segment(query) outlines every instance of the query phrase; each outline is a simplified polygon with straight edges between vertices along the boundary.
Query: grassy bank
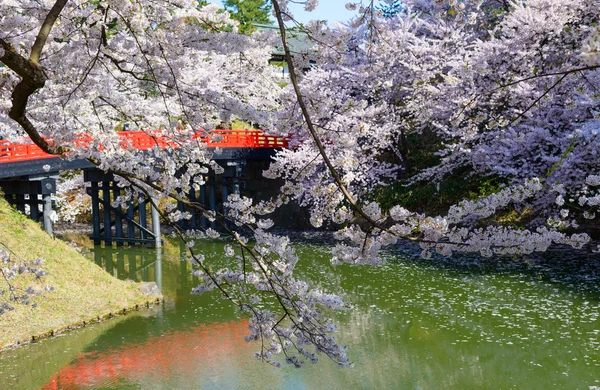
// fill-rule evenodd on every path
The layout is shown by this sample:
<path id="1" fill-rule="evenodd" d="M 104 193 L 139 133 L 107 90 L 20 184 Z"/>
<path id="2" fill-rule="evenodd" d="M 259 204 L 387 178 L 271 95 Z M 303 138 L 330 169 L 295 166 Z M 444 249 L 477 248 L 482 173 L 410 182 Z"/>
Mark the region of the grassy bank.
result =
<path id="1" fill-rule="evenodd" d="M 0 316 L 0 350 L 18 344 L 55 334 L 71 327 L 83 326 L 87 323 L 112 316 L 155 301 L 156 297 L 148 297 L 139 292 L 137 283 L 118 280 L 79 254 L 75 249 L 64 242 L 49 236 L 35 223 L 23 215 L 14 211 L 5 201 L 0 192 L 0 245 L 11 252 L 11 257 L 19 262 L 42 258 L 46 261 L 41 266 L 48 274 L 40 281 L 36 281 L 29 275 L 21 275 L 10 281 L 14 286 L 22 289 L 32 286 L 37 290 L 46 285 L 53 287 L 53 291 L 45 292 L 33 299 L 37 307 L 12 304 L 14 309 Z M 4 279 L 0 276 L 0 290 L 6 290 L 5 294 L 0 296 L 0 304 L 7 301 L 8 288 Z"/>

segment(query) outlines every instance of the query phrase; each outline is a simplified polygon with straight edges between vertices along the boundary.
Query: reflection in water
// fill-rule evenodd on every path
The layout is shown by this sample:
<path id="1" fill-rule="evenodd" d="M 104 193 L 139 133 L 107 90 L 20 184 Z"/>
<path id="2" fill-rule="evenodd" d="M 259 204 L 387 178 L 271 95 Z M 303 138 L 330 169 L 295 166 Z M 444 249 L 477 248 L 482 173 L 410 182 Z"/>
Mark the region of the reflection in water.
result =
<path id="1" fill-rule="evenodd" d="M 325 358 L 319 364 L 298 370 L 288 367 L 277 369 L 252 359 L 252 354 L 260 346 L 243 342 L 247 320 L 215 292 L 193 297 L 189 293 L 197 283 L 183 246 L 171 241 L 160 251 L 136 248 L 93 248 L 94 261 L 115 276 L 141 281 L 156 281 L 161 287 L 166 300 L 162 307 L 127 317 L 91 337 L 63 337 L 73 343 L 70 363 L 43 371 L 32 366 L 31 381 L 17 383 L 13 388 L 34 388 L 45 382 L 44 388 L 158 388 L 365 389 L 565 388 L 585 388 L 600 385 L 600 290 L 600 261 L 596 259 L 537 259 L 483 262 L 466 259 L 421 261 L 409 256 L 395 256 L 389 265 L 381 267 L 330 266 L 325 247 L 300 245 L 298 270 L 301 276 L 327 291 L 343 291 L 354 309 L 335 315 L 341 331 L 338 337 L 349 349 L 355 369 L 341 369 Z M 52 360 L 60 347 L 43 350 L 25 349 L 14 359 L 45 361 Z M 202 252 L 211 263 L 219 263 L 224 242 L 205 242 Z M 0 359 L 0 373 L 12 371 L 7 359 Z M 61 341 L 47 340 L 48 346 Z"/>
<path id="2" fill-rule="evenodd" d="M 127 318 L 122 316 L 111 320 L 89 325 L 85 328 L 77 329 L 65 334 L 49 339 L 44 339 L 28 346 L 0 353 L 0 389 L 37 389 L 46 383 L 63 367 L 67 366 L 84 350 L 86 346 L 93 345 L 99 337 L 109 332 L 118 324 Z"/>
<path id="3" fill-rule="evenodd" d="M 129 279 L 137 282 L 144 281 L 154 281 L 162 292 L 162 259 L 163 253 L 161 250 L 149 251 L 136 251 L 130 248 L 120 248 L 113 250 L 98 245 L 93 248 L 92 252 L 95 263 L 106 270 L 110 274 L 120 279 Z"/>
<path id="4" fill-rule="evenodd" d="M 150 384 L 162 381 L 166 378 L 182 378 L 186 380 L 199 371 L 210 372 L 222 375 L 224 371 L 231 371 L 231 367 L 224 366 L 220 363 L 229 360 L 232 355 L 248 349 L 248 345 L 242 340 L 246 331 L 247 321 L 231 321 L 198 326 L 176 332 L 152 336 L 140 343 L 127 342 L 117 348 L 101 351 L 94 351 L 80 354 L 74 363 L 62 368 L 42 389 L 52 389 L 109 386 L 116 383 L 120 385 L 135 384 Z M 185 382 L 178 385 L 186 385 Z"/>

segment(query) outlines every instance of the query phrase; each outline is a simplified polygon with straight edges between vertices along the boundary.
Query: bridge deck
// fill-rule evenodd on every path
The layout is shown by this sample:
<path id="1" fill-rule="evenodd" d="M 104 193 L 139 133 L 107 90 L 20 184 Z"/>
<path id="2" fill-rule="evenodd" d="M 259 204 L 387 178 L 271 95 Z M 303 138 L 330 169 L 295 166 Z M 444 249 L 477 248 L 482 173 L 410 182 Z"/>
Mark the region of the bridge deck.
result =
<path id="1" fill-rule="evenodd" d="M 288 147 L 286 138 L 265 135 L 261 130 L 213 130 L 206 134 L 202 132 L 197 132 L 191 135 L 191 139 L 204 143 L 210 151 L 219 149 L 221 153 L 214 153 L 213 160 L 266 160 L 274 154 L 275 149 Z M 24 176 L 38 175 L 72 169 L 90 168 L 94 165 L 83 159 L 69 160 L 48 154 L 41 150 L 37 145 L 29 143 L 12 143 L 6 140 L 0 140 L 0 179 Z M 122 140 L 122 147 L 127 148 L 134 148 L 140 150 L 147 150 L 157 146 L 163 148 L 178 148 L 177 144 L 169 139 L 165 132 L 159 131 L 128 131 L 118 133 Z M 92 140 L 88 137 L 82 136 L 78 142 L 78 146 L 85 146 Z"/>

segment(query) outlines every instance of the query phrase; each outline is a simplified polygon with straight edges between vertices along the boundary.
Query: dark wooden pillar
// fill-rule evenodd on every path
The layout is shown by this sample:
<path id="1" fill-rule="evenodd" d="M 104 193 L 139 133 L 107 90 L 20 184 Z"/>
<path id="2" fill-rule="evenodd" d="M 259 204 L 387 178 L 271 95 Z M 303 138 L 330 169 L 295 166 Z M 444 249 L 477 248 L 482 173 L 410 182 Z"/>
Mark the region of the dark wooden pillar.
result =
<path id="1" fill-rule="evenodd" d="M 122 246 L 124 242 L 123 238 L 125 238 L 123 231 L 123 222 L 122 209 L 118 205 L 115 214 L 115 237 L 120 239 L 116 242 L 117 246 Z M 113 193 L 115 202 L 120 195 L 120 187 L 114 186 Z"/>
<path id="2" fill-rule="evenodd" d="M 200 188 L 200 200 L 199 198 L 200 203 L 205 210 L 207 207 L 207 183 L 204 183 Z M 202 215 L 200 219 L 200 226 L 204 228 L 207 226 L 207 218 Z"/>
<path id="3" fill-rule="evenodd" d="M 94 244 L 99 246 L 100 242 L 100 218 L 99 195 L 99 187 L 97 181 L 92 181 L 91 184 L 89 193 L 92 199 L 91 201 L 92 209 L 92 236 L 94 239 Z"/>
<path id="4" fill-rule="evenodd" d="M 216 214 L 217 210 L 216 192 L 215 185 L 216 187 L 215 178 L 211 176 L 208 181 L 208 186 L 209 210 L 214 211 Z M 210 227 L 214 229 L 216 227 L 216 223 L 214 220 L 210 222 Z"/>
<path id="5" fill-rule="evenodd" d="M 135 235 L 135 227 L 134 220 L 135 208 L 134 204 L 132 200 L 129 200 L 127 204 L 128 204 L 127 211 L 127 238 L 129 239 L 129 243 L 132 244 L 134 243 Z"/>
<path id="6" fill-rule="evenodd" d="M 103 215 L 103 233 L 105 245 L 112 245 L 112 232 L 111 209 L 110 182 L 108 180 L 102 180 L 102 193 Z"/>
<path id="7" fill-rule="evenodd" d="M 140 238 L 143 240 L 147 240 L 147 232 L 146 230 L 148 226 L 146 212 L 146 200 L 144 199 L 139 199 L 138 210 L 139 217 L 139 221 L 140 225 L 142 228 L 140 231 Z"/>

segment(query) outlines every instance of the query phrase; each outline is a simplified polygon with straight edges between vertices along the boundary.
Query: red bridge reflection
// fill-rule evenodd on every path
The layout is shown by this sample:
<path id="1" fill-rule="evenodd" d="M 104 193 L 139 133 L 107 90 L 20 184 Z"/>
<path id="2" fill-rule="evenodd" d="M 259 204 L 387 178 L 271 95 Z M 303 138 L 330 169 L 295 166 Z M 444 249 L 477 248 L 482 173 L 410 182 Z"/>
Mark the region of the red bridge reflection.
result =
<path id="1" fill-rule="evenodd" d="M 247 332 L 247 320 L 243 320 L 199 326 L 181 330 L 169 334 L 152 336 L 142 343 L 126 343 L 122 346 L 103 352 L 83 353 L 71 364 L 63 368 L 41 388 L 45 390 L 89 388 L 111 384 L 141 383 L 160 382 L 160 378 L 167 378 L 171 375 L 187 377 L 195 374 L 200 367 L 213 367 L 217 369 L 232 356 L 240 356 L 246 359 L 252 359 L 251 353 L 257 346 L 244 342 L 243 337 Z"/>

